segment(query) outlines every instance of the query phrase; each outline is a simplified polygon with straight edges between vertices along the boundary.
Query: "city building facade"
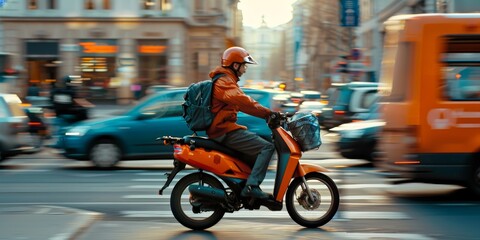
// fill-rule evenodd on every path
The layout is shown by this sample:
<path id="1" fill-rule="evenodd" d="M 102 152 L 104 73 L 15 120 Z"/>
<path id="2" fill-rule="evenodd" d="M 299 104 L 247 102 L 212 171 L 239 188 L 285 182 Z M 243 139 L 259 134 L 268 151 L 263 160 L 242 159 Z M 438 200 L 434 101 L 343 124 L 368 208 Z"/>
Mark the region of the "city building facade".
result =
<path id="1" fill-rule="evenodd" d="M 132 97 L 130 89 L 133 85 L 140 85 L 144 88 L 151 85 L 187 86 L 191 83 L 208 78 L 209 70 L 219 64 L 221 54 L 227 46 L 241 44 L 242 16 L 237 7 L 238 0 L 174 0 L 136 0 L 132 1 L 116 0 L 8 0 L 0 10 L 0 52 L 13 53 L 13 64 L 23 75 L 18 81 L 23 81 L 25 86 L 18 91 L 21 97 L 27 85 L 34 83 L 45 87 L 65 75 L 79 75 L 87 98 L 127 100 Z"/>
<path id="2" fill-rule="evenodd" d="M 339 12 L 340 5 L 339 1 L 317 0 L 298 0 L 293 5 L 293 18 L 291 23 L 291 27 L 287 29 L 287 46 L 291 46 L 292 50 L 289 55 L 292 60 L 284 67 L 290 72 L 291 82 L 298 90 L 307 89 L 323 91 L 327 89 L 332 80 L 332 72 L 335 72 L 335 65 L 341 56 L 348 55 L 354 40 L 353 29 L 348 27 L 342 27 L 340 23 Z"/>
<path id="3" fill-rule="evenodd" d="M 259 27 L 244 27 L 243 43 L 243 47 L 246 48 L 259 64 L 250 66 L 245 74 L 242 78 L 244 81 L 240 83 L 246 86 L 265 87 L 269 87 L 282 80 L 280 73 L 281 69 L 279 65 L 282 61 L 279 55 L 275 55 L 278 51 L 281 44 L 283 31 L 277 27 L 268 27 L 264 19 Z"/>

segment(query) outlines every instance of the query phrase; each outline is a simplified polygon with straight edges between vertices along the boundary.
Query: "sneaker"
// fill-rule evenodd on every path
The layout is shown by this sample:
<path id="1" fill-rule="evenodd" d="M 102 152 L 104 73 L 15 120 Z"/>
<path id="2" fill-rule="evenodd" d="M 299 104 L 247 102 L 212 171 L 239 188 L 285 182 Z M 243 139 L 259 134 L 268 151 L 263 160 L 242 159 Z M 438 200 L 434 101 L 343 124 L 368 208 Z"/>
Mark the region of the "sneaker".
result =
<path id="1" fill-rule="evenodd" d="M 241 196 L 244 197 L 251 197 L 259 199 L 267 199 L 271 196 L 270 195 L 264 192 L 257 186 L 253 186 L 247 185 L 241 192 Z"/>

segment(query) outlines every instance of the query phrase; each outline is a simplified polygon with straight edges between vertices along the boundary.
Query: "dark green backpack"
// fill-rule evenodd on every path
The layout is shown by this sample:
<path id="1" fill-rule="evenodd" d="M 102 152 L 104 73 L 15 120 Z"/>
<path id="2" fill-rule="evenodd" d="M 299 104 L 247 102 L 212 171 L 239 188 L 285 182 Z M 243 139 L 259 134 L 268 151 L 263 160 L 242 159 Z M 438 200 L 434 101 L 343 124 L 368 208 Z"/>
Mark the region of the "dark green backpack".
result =
<path id="1" fill-rule="evenodd" d="M 186 122 L 188 127 L 194 132 L 199 131 L 204 131 L 208 129 L 212 122 L 215 116 L 215 114 L 211 112 L 211 101 L 213 94 L 213 90 L 214 82 L 220 77 L 225 74 L 216 74 L 211 80 L 207 80 L 191 84 L 188 88 L 184 96 L 185 101 L 182 105 L 183 109 L 183 117 Z"/>

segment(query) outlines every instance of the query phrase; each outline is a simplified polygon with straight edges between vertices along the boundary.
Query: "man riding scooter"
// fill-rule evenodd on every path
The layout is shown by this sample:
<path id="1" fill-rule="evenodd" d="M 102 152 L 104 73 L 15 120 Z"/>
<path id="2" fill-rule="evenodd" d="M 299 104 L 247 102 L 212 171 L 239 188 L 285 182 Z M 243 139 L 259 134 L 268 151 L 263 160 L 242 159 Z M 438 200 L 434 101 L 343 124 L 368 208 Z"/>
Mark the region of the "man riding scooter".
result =
<path id="1" fill-rule="evenodd" d="M 68 75 L 64 77 L 54 85 L 50 97 L 51 103 L 56 116 L 55 123 L 56 130 L 54 134 L 59 136 L 64 131 L 61 129 L 76 122 L 88 119 L 88 108 L 95 106 L 85 99 L 78 96 L 77 90 L 74 84 L 74 77 Z"/>
<path id="2" fill-rule="evenodd" d="M 206 131 L 209 138 L 214 140 L 229 148 L 249 156 L 256 157 L 251 173 L 247 180 L 246 186 L 240 194 L 244 197 L 252 197 L 262 199 L 267 199 L 270 195 L 262 191 L 259 187 L 265 177 L 269 164 L 271 158 L 275 150 L 274 145 L 252 132 L 248 131 L 246 127 L 236 123 L 237 119 L 237 113 L 241 111 L 248 114 L 265 119 L 272 114 L 271 110 L 263 106 L 245 94 L 238 85 L 239 78 L 247 71 L 247 64 L 258 64 L 249 54 L 246 50 L 240 47 L 231 47 L 224 51 L 222 59 L 222 65 L 215 68 L 209 74 L 211 78 L 219 74 L 223 74 L 214 82 L 212 102 L 212 111 L 216 115 L 211 125 Z"/>

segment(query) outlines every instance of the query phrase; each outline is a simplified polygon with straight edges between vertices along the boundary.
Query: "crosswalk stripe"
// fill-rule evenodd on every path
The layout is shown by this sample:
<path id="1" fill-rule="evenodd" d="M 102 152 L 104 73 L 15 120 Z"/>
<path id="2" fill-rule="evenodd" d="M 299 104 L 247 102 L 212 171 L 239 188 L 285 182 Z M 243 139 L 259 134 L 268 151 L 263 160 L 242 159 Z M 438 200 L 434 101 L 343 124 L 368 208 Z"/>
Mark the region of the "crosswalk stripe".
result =
<path id="1" fill-rule="evenodd" d="M 348 195 L 346 196 L 342 196 L 340 197 L 342 201 L 347 200 L 387 200 L 388 198 L 384 196 L 380 195 Z M 122 198 L 127 199 L 170 199 L 170 193 L 166 192 L 162 195 L 156 195 L 152 194 L 144 195 L 126 195 L 122 196 Z"/>
<path id="2" fill-rule="evenodd" d="M 333 239 L 354 239 L 358 240 L 379 239 L 393 239 L 416 240 L 432 240 L 436 238 L 431 238 L 424 235 L 412 233 L 367 233 L 361 232 L 363 233 L 356 232 L 358 233 L 352 232 L 330 232 L 329 234 L 333 236 Z"/>
<path id="3" fill-rule="evenodd" d="M 140 178 L 136 179 L 132 179 L 131 181 L 136 182 L 154 182 L 160 184 L 162 184 L 166 182 L 166 179 L 147 178 L 146 178 Z M 269 179 L 264 179 L 263 183 L 271 183 L 271 184 L 275 183 L 275 179 L 267 178 Z M 342 182 L 344 180 L 338 179 L 331 179 L 334 180 L 337 184 Z M 173 184 L 179 180 L 175 179 L 172 183 Z"/>
<path id="4" fill-rule="evenodd" d="M 49 169 L 1 169 L 0 172 L 5 173 L 23 173 L 40 172 L 49 172 L 53 170 Z"/>
<path id="5" fill-rule="evenodd" d="M 357 189 L 374 188 L 389 188 L 393 186 L 390 184 L 344 184 L 342 185 L 338 185 L 339 188 L 344 189 Z"/>
<path id="6" fill-rule="evenodd" d="M 150 197 L 151 201 L 135 201 L 113 202 L 3 202 L 0 204 L 7 206 L 37 205 L 86 205 L 84 206 L 91 205 L 169 205 L 171 202 L 163 200 L 157 201 L 160 199 L 165 199 L 158 196 L 154 197 Z M 342 202 L 341 205 L 344 206 L 421 206 L 426 205 L 430 206 L 434 205 L 439 206 L 446 206 L 441 204 L 430 204 L 432 203 L 424 204 L 401 203 L 387 202 Z M 461 206 L 475 206 L 475 204 L 466 204 Z M 129 199 L 140 199 L 142 198 L 135 198 Z"/>
<path id="7" fill-rule="evenodd" d="M 322 172 L 326 175 L 331 176 L 357 176 L 361 174 L 362 173 L 356 172 L 351 172 L 335 171 L 334 170 L 327 172 Z M 135 172 L 136 175 L 145 176 L 156 176 L 165 178 L 166 177 L 166 173 L 170 173 L 170 171 L 166 172 L 160 172 L 147 171 L 143 172 Z M 191 173 L 198 172 L 195 170 L 187 170 L 177 173 L 177 176 L 183 176 L 187 175 Z M 275 173 L 272 173 L 268 174 L 267 172 L 267 176 L 275 176 Z M 125 170 L 116 170 L 119 171 L 127 171 Z M 210 175 L 212 173 L 206 172 Z"/>
<path id="8" fill-rule="evenodd" d="M 339 211 L 335 217 L 334 217 L 333 221 L 338 221 L 342 219 L 358 220 L 365 219 L 399 220 L 411 219 L 405 214 L 400 212 L 376 212 L 374 211 L 370 212 L 366 211 L 362 212 L 348 211 Z M 273 211 L 257 210 L 255 211 L 243 210 L 237 212 L 231 213 L 227 213 L 223 218 L 258 218 L 258 216 L 262 216 L 262 218 L 290 218 L 287 211 Z M 164 211 L 121 211 L 121 213 L 124 217 L 135 218 L 170 218 L 174 216 L 171 211 L 166 210 Z"/>
<path id="9" fill-rule="evenodd" d="M 384 188 L 391 187 L 391 185 L 387 184 L 338 184 L 343 180 L 336 179 L 332 179 L 337 183 L 337 187 L 341 188 L 350 189 L 355 189 L 376 188 Z M 129 188 L 138 189 L 159 189 L 161 185 L 131 185 L 127 187 Z M 272 185 L 261 185 L 261 188 L 265 190 L 273 190 L 274 186 Z M 171 186 L 175 185 L 175 181 L 173 181 Z M 273 184 L 273 179 L 272 182 Z"/>

